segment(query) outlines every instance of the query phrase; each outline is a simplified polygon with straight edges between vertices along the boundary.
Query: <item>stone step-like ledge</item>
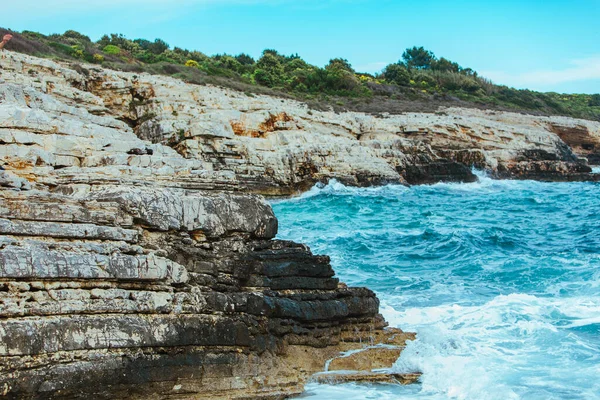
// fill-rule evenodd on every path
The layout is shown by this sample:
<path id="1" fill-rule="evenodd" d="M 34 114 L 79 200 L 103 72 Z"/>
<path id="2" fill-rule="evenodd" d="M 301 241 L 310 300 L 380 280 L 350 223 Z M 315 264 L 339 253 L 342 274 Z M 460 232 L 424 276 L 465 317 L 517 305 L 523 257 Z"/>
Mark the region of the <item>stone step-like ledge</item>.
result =
<path id="1" fill-rule="evenodd" d="M 422 373 L 410 373 L 382 372 L 358 371 L 336 371 L 334 372 L 324 372 L 313 375 L 310 380 L 311 382 L 323 384 L 339 384 L 352 382 L 365 383 L 382 383 L 399 384 L 404 385 L 417 383 Z"/>

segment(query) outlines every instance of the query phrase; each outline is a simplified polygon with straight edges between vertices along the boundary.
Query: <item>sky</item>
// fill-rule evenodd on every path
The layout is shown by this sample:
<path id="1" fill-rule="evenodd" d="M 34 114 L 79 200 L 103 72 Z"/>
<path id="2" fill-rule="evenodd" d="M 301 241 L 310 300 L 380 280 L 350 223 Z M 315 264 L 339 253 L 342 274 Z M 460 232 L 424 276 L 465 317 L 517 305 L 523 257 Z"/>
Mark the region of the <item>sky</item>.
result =
<path id="1" fill-rule="evenodd" d="M 465 67 L 470 67 L 497 83 L 519 88 L 566 93 L 600 93 L 600 0 L 431 0 L 411 1 L 377 0 L 18 0 L 2 4 L 0 26 L 19 31 L 32 30 L 46 34 L 59 33 L 72 29 L 85 34 L 96 40 L 106 33 L 121 33 L 130 38 L 162 39 L 171 45 L 203 52 L 210 55 L 219 53 L 238 54 L 244 52 L 257 58 L 265 48 L 275 49 L 285 54 L 297 53 L 309 63 L 324 66 L 330 58 L 344 57 L 360 72 L 378 72 L 386 65 L 400 60 L 404 48 L 422 46 Z"/>

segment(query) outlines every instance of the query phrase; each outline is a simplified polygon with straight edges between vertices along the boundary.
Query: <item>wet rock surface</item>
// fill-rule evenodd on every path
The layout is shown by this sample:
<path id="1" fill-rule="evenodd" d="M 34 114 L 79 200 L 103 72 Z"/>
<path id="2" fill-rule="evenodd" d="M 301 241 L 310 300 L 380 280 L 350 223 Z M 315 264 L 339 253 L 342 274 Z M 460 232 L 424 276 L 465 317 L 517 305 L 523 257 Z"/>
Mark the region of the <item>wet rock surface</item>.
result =
<path id="1" fill-rule="evenodd" d="M 409 184 L 431 184 L 439 182 L 476 182 L 477 178 L 470 169 L 464 164 L 456 162 L 444 160 L 432 162 L 426 164 L 416 165 L 409 165 L 399 171 L 405 178 Z"/>

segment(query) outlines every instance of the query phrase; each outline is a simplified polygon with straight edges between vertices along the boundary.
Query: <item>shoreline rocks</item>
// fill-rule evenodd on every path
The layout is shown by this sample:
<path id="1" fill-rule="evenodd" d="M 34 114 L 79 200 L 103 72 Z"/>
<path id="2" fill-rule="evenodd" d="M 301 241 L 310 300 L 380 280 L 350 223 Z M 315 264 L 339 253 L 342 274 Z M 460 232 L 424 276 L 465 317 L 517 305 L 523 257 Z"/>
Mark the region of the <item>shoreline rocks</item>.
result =
<path id="1" fill-rule="evenodd" d="M 365 186 L 393 183 L 406 184 L 472 180 L 466 169 L 477 168 L 503 179 L 594 180 L 587 162 L 600 162 L 600 122 L 556 116 L 545 117 L 506 112 L 453 108 L 444 108 L 433 114 L 411 113 L 396 115 L 371 115 L 354 112 L 337 113 L 312 110 L 300 102 L 261 95 L 249 95 L 229 89 L 188 84 L 170 77 L 112 71 L 89 65 L 84 68 L 10 52 L 7 58 L 0 61 L 4 82 L 23 86 L 23 93 L 10 93 L 7 97 L 18 103 L 22 111 L 12 124 L 27 126 L 27 118 L 47 117 L 35 109 L 43 106 L 61 114 L 62 130 L 76 134 L 79 147 L 76 151 L 61 139 L 56 142 L 62 153 L 46 154 L 37 147 L 50 146 L 48 139 L 36 142 L 21 133 L 0 139 L 9 146 L 11 152 L 29 156 L 15 161 L 15 168 L 25 162 L 65 169 L 63 182 L 72 182 L 79 177 L 67 175 L 68 171 L 78 169 L 85 174 L 80 179 L 94 179 L 86 170 L 103 166 L 128 166 L 118 177 L 147 174 L 147 169 L 154 169 L 174 178 L 179 187 L 200 188 L 219 182 L 241 191 L 271 196 L 290 196 L 309 189 L 316 183 L 334 179 L 348 185 Z M 90 137 L 89 129 L 84 125 L 79 128 L 82 119 L 97 124 L 96 130 L 115 129 L 128 132 L 128 137 L 107 147 Z M 49 132 L 59 128 L 51 124 L 41 128 Z"/>
<path id="2" fill-rule="evenodd" d="M 189 85 L 172 78 L 117 72 L 91 66 L 84 68 L 10 52 L 0 61 L 3 82 L 0 87 L 0 393 L 10 398 L 91 397 L 100 398 L 280 398 L 301 393 L 303 384 L 315 373 L 324 371 L 327 360 L 354 370 L 339 379 L 394 380 L 413 382 L 419 374 L 375 374 L 373 370 L 392 363 L 412 335 L 386 327 L 375 293 L 365 288 L 349 288 L 338 280 L 327 256 L 314 255 L 302 244 L 276 240 L 277 221 L 269 204 L 260 195 L 291 196 L 329 178 L 360 187 L 387 183 L 410 184 L 474 180 L 471 167 L 486 169 L 500 177 L 561 180 L 594 179 L 584 157 L 596 157 L 600 124 L 588 121 L 449 108 L 438 114 L 409 114 L 379 117 L 356 113 L 316 112 L 297 102 L 245 94 L 221 88 Z M 340 352 L 363 349 L 358 355 L 341 360 Z"/>

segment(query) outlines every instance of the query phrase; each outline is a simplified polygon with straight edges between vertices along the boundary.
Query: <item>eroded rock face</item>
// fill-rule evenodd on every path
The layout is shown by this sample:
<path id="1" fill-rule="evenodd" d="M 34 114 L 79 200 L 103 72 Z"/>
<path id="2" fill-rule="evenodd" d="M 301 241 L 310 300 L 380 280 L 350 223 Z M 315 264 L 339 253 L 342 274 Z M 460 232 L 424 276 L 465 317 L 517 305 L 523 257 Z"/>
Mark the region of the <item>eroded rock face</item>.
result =
<path id="1" fill-rule="evenodd" d="M 573 149 L 576 154 L 586 157 L 591 164 L 596 165 L 600 165 L 600 131 L 592 126 L 568 119 L 568 118 L 554 120 L 550 125 L 551 131 L 555 133 L 568 145 Z"/>
<path id="2" fill-rule="evenodd" d="M 377 341 L 386 324 L 378 312 L 379 301 L 369 289 L 345 287 L 334 275 L 328 257 L 313 255 L 305 245 L 274 240 L 278 224 L 269 204 L 260 196 L 243 192 L 247 183 L 232 170 L 215 170 L 212 163 L 201 158 L 187 158 L 168 145 L 140 139 L 124 114 L 113 114 L 122 104 L 118 96 L 131 97 L 129 83 L 114 75 L 107 99 L 86 90 L 100 91 L 103 83 L 52 62 L 11 54 L 3 63 L 0 91 L 0 289 L 0 392 L 10 398 L 86 397 L 101 398 L 282 398 L 302 391 L 303 383 L 341 350 L 363 347 Z M 150 87 L 142 95 L 152 96 Z"/>
<path id="3" fill-rule="evenodd" d="M 303 383 L 341 351 L 367 347 L 364 353 L 331 364 L 350 365 L 357 371 L 335 379 L 399 380 L 413 382 L 419 375 L 386 376 L 370 371 L 392 362 L 404 345 L 393 341 L 396 333 L 385 331 L 376 296 L 366 288 L 349 288 L 338 281 L 326 256 L 315 256 L 302 244 L 274 240 L 278 223 L 269 205 L 256 194 L 281 195 L 296 193 L 317 181 L 335 178 L 352 185 L 474 180 L 469 167 L 485 168 L 500 176 L 557 179 L 588 179 L 589 167 L 577 156 L 599 132 L 598 123 L 466 110 L 446 110 L 443 115 L 417 114 L 378 117 L 355 113 L 313 112 L 300 103 L 217 88 L 189 85 L 171 78 L 113 72 L 91 66 L 80 68 L 10 52 L 0 62 L 0 339 L 0 392 L 10 397 L 164 398 L 168 397 L 277 398 L 301 392 Z M 558 126 L 570 128 L 575 123 L 578 134 L 556 132 Z"/>
<path id="4" fill-rule="evenodd" d="M 257 196 L 207 191 L 184 192 L 180 189 L 111 186 L 68 195 L 37 190 L 5 190 L 0 193 L 0 299 L 0 387 L 11 397 L 79 396 L 86 393 L 97 397 L 195 395 L 201 396 L 245 397 L 281 396 L 302 391 L 302 383 L 344 345 L 362 347 L 357 338 L 368 344 L 373 333 L 386 326 L 378 311 L 379 301 L 370 290 L 340 286 L 326 256 L 315 256 L 301 244 L 273 240 L 278 224 L 268 204 Z M 305 360 L 296 356 L 304 351 Z"/>
<path id="5" fill-rule="evenodd" d="M 24 55 L 12 53 L 1 62 L 5 82 L 26 85 L 25 93 L 5 94 L 24 107 L 33 108 L 13 116 L 12 125 L 26 124 L 27 119 L 47 125 L 39 127 L 50 131 L 54 128 L 39 110 L 61 113 L 61 128 L 78 135 L 77 148 L 59 140 L 56 144 L 68 151 L 52 156 L 36 150 L 50 143 L 30 143 L 26 137 L 9 137 L 3 141 L 11 146 L 10 151 L 23 153 L 27 162 L 43 166 L 50 165 L 67 169 L 71 167 L 92 168 L 105 164 L 124 172 L 123 166 L 137 175 L 152 168 L 168 176 L 202 175 L 179 180 L 181 184 L 201 186 L 202 178 L 214 182 L 206 171 L 219 173 L 219 183 L 232 182 L 242 190 L 269 195 L 288 195 L 304 190 L 319 181 L 335 178 L 347 184 L 364 185 L 391 183 L 427 183 L 440 180 L 465 181 L 472 179 L 453 163 L 487 170 L 497 177 L 540 178 L 552 180 L 591 179 L 585 157 L 595 164 L 600 141 L 600 123 L 563 117 L 538 117 L 514 113 L 452 108 L 440 110 L 437 114 L 414 113 L 378 116 L 352 112 L 342 113 L 313 111 L 302 103 L 260 95 L 256 96 L 217 87 L 191 85 L 169 77 L 117 72 L 90 66 L 76 68 Z M 129 135 L 120 143 L 107 147 L 90 136 L 86 126 L 77 126 L 82 108 L 92 113 L 84 118 L 102 126 L 103 130 L 126 130 Z M 50 95 L 50 99 L 40 100 L 39 92 Z M 82 151 L 94 152 L 97 156 L 83 155 Z M 0 177 L 0 184 L 10 179 Z M 416 175 L 413 166 L 422 170 Z M 98 177 L 82 175 L 90 180 Z"/>

